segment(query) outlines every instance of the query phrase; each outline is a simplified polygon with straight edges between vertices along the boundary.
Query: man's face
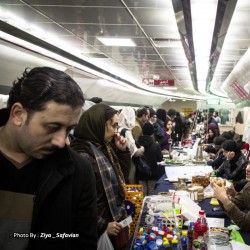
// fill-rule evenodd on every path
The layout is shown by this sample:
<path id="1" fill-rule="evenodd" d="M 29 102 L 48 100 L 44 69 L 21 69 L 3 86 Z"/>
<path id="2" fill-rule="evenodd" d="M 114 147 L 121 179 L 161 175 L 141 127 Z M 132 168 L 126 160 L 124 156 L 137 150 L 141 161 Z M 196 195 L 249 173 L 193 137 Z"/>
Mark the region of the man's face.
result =
<path id="1" fill-rule="evenodd" d="M 68 105 L 58 104 L 52 101 L 47 103 L 45 110 L 41 111 L 34 112 L 28 120 L 27 112 L 23 117 L 22 124 L 19 129 L 20 129 L 18 136 L 19 147 L 20 153 L 23 153 L 30 157 L 41 159 L 51 154 L 56 150 L 65 147 L 66 139 L 71 129 L 75 127 L 78 121 L 81 109 L 81 106 L 73 109 Z"/>
<path id="2" fill-rule="evenodd" d="M 150 114 L 148 109 L 147 114 L 142 115 L 142 123 L 144 124 L 148 121 L 149 117 L 149 113 Z"/>
<path id="3" fill-rule="evenodd" d="M 150 119 L 152 123 L 156 123 L 157 119 L 157 116 L 155 115 L 153 115 Z"/>

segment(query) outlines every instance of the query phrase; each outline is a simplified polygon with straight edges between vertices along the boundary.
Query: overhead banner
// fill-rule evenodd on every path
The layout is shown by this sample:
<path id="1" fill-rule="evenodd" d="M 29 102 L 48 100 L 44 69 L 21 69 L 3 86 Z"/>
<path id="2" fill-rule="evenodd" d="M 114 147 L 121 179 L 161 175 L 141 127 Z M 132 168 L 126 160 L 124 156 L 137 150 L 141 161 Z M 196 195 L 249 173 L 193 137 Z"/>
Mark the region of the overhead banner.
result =
<path id="1" fill-rule="evenodd" d="M 231 88 L 236 95 L 242 100 L 250 100 L 250 96 L 246 91 L 239 83 L 235 81 L 235 82 L 230 85 Z"/>
<path id="2" fill-rule="evenodd" d="M 148 78 L 144 78 L 142 82 L 142 83 L 147 85 L 150 86 L 162 87 L 163 86 L 174 86 L 174 81 L 173 79 L 163 80 Z"/>

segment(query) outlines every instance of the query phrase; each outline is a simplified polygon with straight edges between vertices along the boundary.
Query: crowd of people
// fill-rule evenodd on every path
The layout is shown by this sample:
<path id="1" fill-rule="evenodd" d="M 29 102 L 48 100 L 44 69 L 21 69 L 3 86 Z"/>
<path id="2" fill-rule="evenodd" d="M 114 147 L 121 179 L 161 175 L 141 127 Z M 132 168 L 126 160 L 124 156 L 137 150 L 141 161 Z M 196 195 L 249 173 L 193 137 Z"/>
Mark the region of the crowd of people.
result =
<path id="1" fill-rule="evenodd" d="M 124 201 L 126 191 L 125 184 L 143 184 L 144 195 L 150 195 L 154 190 L 156 180 L 160 177 L 158 163 L 163 160 L 163 151 L 170 151 L 174 144 L 186 139 L 198 121 L 205 124 L 202 147 L 211 157 L 207 164 L 212 166 L 216 176 L 232 180 L 233 184 L 230 190 L 212 183 L 215 194 L 228 215 L 243 229 L 250 230 L 250 213 L 243 213 L 243 209 L 249 209 L 250 165 L 248 165 L 248 156 L 241 151 L 249 151 L 249 146 L 231 131 L 220 134 L 219 126 L 220 120 L 217 111 L 206 118 L 197 113 L 190 113 L 187 117 L 173 109 L 166 110 L 161 108 L 155 110 L 148 107 L 142 107 L 136 110 L 131 107 L 126 107 L 119 111 L 103 103 L 101 98 L 93 98 L 88 108 L 84 107 L 85 100 L 82 91 L 75 81 L 66 73 L 47 67 L 38 67 L 24 72 L 22 77 L 15 81 L 9 95 L 7 108 L 0 110 L 0 199 L 1 203 L 0 214 L 0 248 L 4 250 L 45 249 L 97 249 L 97 243 L 103 234 L 107 234 L 115 250 L 124 250 L 129 238 L 128 227 L 123 228 L 119 222 L 127 217 Z M 137 169 L 138 160 L 146 162 L 150 169 L 148 175 Z"/>

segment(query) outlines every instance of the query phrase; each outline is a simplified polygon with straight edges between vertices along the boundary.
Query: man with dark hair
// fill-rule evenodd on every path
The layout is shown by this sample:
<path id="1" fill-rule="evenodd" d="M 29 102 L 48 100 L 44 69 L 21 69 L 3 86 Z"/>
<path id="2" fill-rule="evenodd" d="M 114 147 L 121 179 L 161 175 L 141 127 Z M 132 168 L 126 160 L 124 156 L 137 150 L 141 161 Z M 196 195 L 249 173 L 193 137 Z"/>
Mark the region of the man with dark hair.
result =
<path id="1" fill-rule="evenodd" d="M 51 249 L 69 250 L 76 249 L 96 249 L 97 241 L 97 223 L 95 177 L 90 163 L 65 145 L 66 139 L 69 133 L 77 124 L 84 101 L 83 93 L 80 88 L 72 78 L 63 72 L 47 67 L 38 67 L 29 71 L 25 70 L 22 77 L 13 83 L 6 109 L 0 111 L 1 124 L 0 131 L 0 244 L 0 250 L 13 250 L 34 249 L 38 250 Z M 1 116 L 2 111 L 6 116 Z"/>
<path id="2" fill-rule="evenodd" d="M 174 109 L 169 109 L 167 113 L 167 117 L 172 121 L 173 121 L 176 115 L 176 110 Z"/>
<path id="3" fill-rule="evenodd" d="M 134 139 L 137 140 L 140 135 L 142 135 L 142 126 L 148 121 L 149 117 L 149 109 L 145 107 L 141 108 L 139 108 L 136 112 L 136 119 L 134 128 L 132 130 L 132 134 Z"/>

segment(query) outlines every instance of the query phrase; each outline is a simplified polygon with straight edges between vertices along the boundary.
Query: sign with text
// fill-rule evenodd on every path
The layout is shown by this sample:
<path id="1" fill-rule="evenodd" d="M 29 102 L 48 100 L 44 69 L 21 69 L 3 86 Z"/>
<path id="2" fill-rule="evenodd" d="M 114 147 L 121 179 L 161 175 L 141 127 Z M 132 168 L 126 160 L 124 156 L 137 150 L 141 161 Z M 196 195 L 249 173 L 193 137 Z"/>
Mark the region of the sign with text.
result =
<path id="1" fill-rule="evenodd" d="M 167 86 L 174 86 L 174 80 L 172 79 L 163 80 L 148 78 L 144 78 L 142 82 L 144 83 L 142 84 L 145 84 L 149 86 L 154 86 L 158 87 Z"/>

